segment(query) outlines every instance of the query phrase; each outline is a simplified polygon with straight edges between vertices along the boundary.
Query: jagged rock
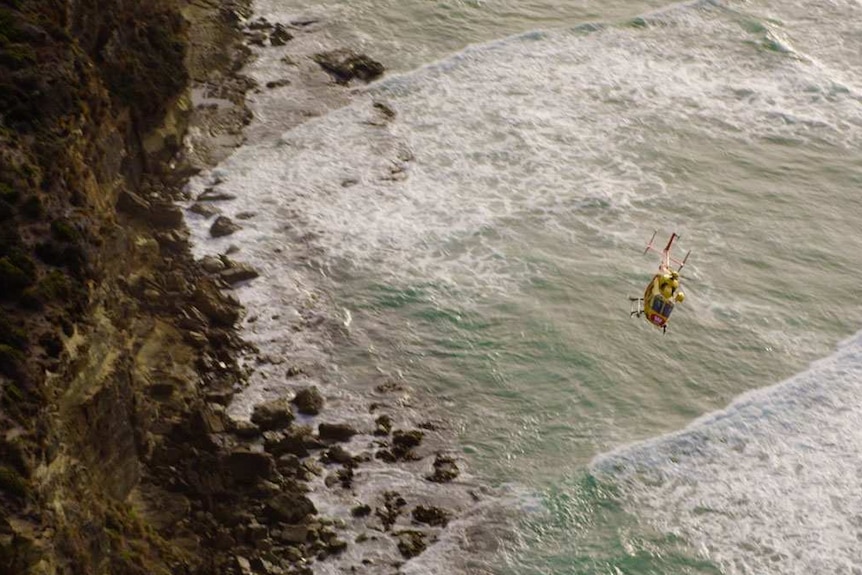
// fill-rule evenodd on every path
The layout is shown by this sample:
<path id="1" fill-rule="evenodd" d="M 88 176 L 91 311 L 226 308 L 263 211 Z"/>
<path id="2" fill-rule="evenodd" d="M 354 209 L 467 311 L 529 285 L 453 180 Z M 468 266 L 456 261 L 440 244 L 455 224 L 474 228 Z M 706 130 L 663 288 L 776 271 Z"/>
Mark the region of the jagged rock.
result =
<path id="1" fill-rule="evenodd" d="M 433 507 L 417 506 L 412 513 L 413 520 L 417 522 L 433 526 L 445 527 L 448 523 L 450 517 L 450 513 L 438 507 Z"/>
<path id="2" fill-rule="evenodd" d="M 318 435 L 322 440 L 341 441 L 349 441 L 358 431 L 348 424 L 338 423 L 320 423 L 318 427 Z"/>
<path id="3" fill-rule="evenodd" d="M 334 463 L 338 463 L 347 466 L 354 466 L 355 462 L 354 457 L 345 449 L 339 445 L 334 445 L 328 449 L 324 455 L 325 461 Z"/>
<path id="4" fill-rule="evenodd" d="M 437 453 L 433 464 L 434 472 L 425 478 L 431 481 L 441 483 L 449 482 L 455 479 L 460 473 L 455 460 L 451 458 Z"/>
<path id="5" fill-rule="evenodd" d="M 237 306 L 228 305 L 220 296 L 217 292 L 212 291 L 208 288 L 199 287 L 194 293 L 192 297 L 192 301 L 199 311 L 201 312 L 212 321 L 218 325 L 229 327 L 233 326 L 239 318 L 240 312 Z"/>
<path id="6" fill-rule="evenodd" d="M 230 285 L 256 278 L 260 275 L 251 265 L 243 263 L 234 263 L 229 267 L 219 272 L 218 276 L 223 280 Z"/>
<path id="7" fill-rule="evenodd" d="M 207 188 L 195 199 L 199 202 L 206 201 L 212 202 L 213 201 L 224 201 L 236 199 L 235 195 L 230 193 L 218 191 L 212 188 Z"/>
<path id="8" fill-rule="evenodd" d="M 277 457 L 288 453 L 293 454 L 299 457 L 308 457 L 310 449 L 317 449 L 325 446 L 312 435 L 312 430 L 307 426 L 292 426 L 280 432 L 264 432 L 264 438 L 265 442 L 264 446 L 266 450 Z"/>
<path id="9" fill-rule="evenodd" d="M 257 425 L 263 431 L 269 430 L 282 429 L 289 426 L 294 421 L 294 416 L 290 400 L 284 397 L 260 404 L 254 407 L 251 421 Z"/>
<path id="10" fill-rule="evenodd" d="M 209 218 L 216 215 L 220 214 L 221 210 L 215 206 L 208 203 L 196 202 L 188 209 L 193 213 L 203 216 L 205 218 Z"/>
<path id="11" fill-rule="evenodd" d="M 388 531 L 390 527 L 394 524 L 403 507 L 406 505 L 406 500 L 396 492 L 392 491 L 387 491 L 383 493 L 384 504 L 375 510 L 375 514 L 380 518 L 383 524 L 384 530 Z"/>
<path id="12" fill-rule="evenodd" d="M 269 453 L 261 452 L 257 452 L 240 449 L 232 452 L 228 454 L 224 461 L 226 471 L 239 483 L 244 484 L 251 484 L 262 480 L 271 478 L 274 474 L 275 468 L 274 458 Z"/>
<path id="13" fill-rule="evenodd" d="M 351 80 L 355 78 L 368 82 L 382 75 L 385 69 L 381 64 L 364 55 L 358 54 L 348 49 L 340 49 L 327 52 L 315 54 L 312 58 L 340 84 L 346 84 Z"/>
<path id="14" fill-rule="evenodd" d="M 317 509 L 307 496 L 297 493 L 282 493 L 277 495 L 267 502 L 264 509 L 267 516 L 274 521 L 282 523 L 294 524 L 299 523 L 304 520 L 310 515 L 317 515 Z"/>
<path id="15" fill-rule="evenodd" d="M 296 405 L 299 412 L 306 415 L 316 415 L 320 413 L 324 403 L 324 398 L 316 386 L 310 386 L 299 390 L 292 401 Z"/>
<path id="16" fill-rule="evenodd" d="M 366 504 L 361 504 L 351 509 L 351 515 L 354 517 L 364 517 L 370 515 L 371 511 L 371 507 Z"/>
<path id="17" fill-rule="evenodd" d="M 170 202 L 160 200 L 151 203 L 151 208 L 147 218 L 150 222 L 160 227 L 167 228 L 175 228 L 180 227 L 183 223 L 183 217 L 182 213 L 177 206 Z"/>
<path id="18" fill-rule="evenodd" d="M 426 534 L 419 531 L 411 530 L 405 530 L 396 533 L 398 540 L 398 548 L 402 556 L 409 559 L 418 555 L 424 551 L 427 547 Z"/>
<path id="19" fill-rule="evenodd" d="M 293 36 L 282 23 L 276 23 L 273 30 L 270 35 L 270 44 L 273 46 L 281 46 L 293 38 Z"/>
<path id="20" fill-rule="evenodd" d="M 210 235 L 213 237 L 223 237 L 232 234 L 241 229 L 241 227 L 226 216 L 218 216 L 210 228 Z"/>
<path id="21" fill-rule="evenodd" d="M 288 544 L 300 544 L 306 542 L 309 532 L 308 526 L 300 524 L 296 525 L 282 524 L 279 530 L 273 530 L 273 537 L 274 537 Z"/>
<path id="22" fill-rule="evenodd" d="M 395 450 L 401 452 L 405 452 L 419 445 L 424 437 L 424 433 L 420 430 L 395 430 L 393 433 L 392 441 Z"/>
<path id="23" fill-rule="evenodd" d="M 384 436 L 388 435 L 391 431 L 393 423 L 391 417 L 385 414 L 380 416 L 375 420 L 376 428 L 373 435 Z"/>
<path id="24" fill-rule="evenodd" d="M 136 217 L 144 217 L 149 213 L 151 206 L 149 201 L 137 194 L 129 190 L 124 189 L 119 194 L 116 207 L 119 210 Z"/>

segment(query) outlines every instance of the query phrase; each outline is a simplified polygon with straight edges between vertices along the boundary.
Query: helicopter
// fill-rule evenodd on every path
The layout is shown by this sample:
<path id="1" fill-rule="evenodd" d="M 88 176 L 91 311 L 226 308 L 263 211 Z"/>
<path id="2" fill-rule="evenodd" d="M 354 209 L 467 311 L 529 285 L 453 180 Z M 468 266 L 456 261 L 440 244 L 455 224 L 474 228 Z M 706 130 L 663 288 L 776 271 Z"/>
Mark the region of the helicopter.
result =
<path id="1" fill-rule="evenodd" d="M 682 260 L 677 260 L 671 256 L 673 242 L 681 237 L 673 232 L 661 253 L 658 273 L 654 276 L 646 287 L 643 297 L 629 297 L 632 307 L 630 315 L 638 317 L 645 316 L 647 321 L 665 333 L 667 329 L 667 323 L 676 303 L 683 303 L 685 295 L 680 286 L 681 272 L 691 252 L 690 249 Z M 644 255 L 651 251 L 659 251 L 652 245 L 658 231 L 655 231 L 644 251 Z M 672 265 L 678 266 L 674 271 Z"/>

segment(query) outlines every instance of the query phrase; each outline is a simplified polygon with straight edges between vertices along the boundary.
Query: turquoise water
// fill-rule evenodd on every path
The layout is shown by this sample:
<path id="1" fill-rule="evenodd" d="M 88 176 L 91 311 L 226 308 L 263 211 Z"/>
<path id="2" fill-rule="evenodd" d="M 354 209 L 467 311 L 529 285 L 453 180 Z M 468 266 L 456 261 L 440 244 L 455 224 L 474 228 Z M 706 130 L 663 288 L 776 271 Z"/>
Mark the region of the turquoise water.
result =
<path id="1" fill-rule="evenodd" d="M 273 222 L 250 233 L 251 253 L 272 271 L 314 269 L 338 312 L 349 317 L 347 334 L 309 361 L 333 362 L 344 381 L 398 380 L 416 391 L 429 413 L 450 423 L 471 473 L 507 494 L 509 533 L 462 570 L 479 573 L 849 573 L 858 568 L 854 535 L 862 507 L 859 438 L 860 341 L 850 337 L 862 327 L 862 195 L 862 41 L 855 24 L 862 11 L 857 3 L 690 2 L 680 4 L 580 2 L 365 2 L 258 4 L 269 15 L 315 14 L 327 22 L 326 32 L 382 60 L 390 72 L 346 105 L 294 128 L 274 141 L 253 142 L 224 165 L 228 188 L 270 208 Z M 674 313 L 667 335 L 630 316 L 628 297 L 640 295 L 659 262 L 642 248 L 656 229 L 658 244 L 675 230 L 681 254 L 692 249 L 684 285 L 688 298 Z M 384 129 L 366 121 L 379 100 L 398 114 Z M 298 265 L 296 253 L 272 252 L 301 236 L 308 250 Z M 262 292 L 250 300 L 281 305 Z"/>

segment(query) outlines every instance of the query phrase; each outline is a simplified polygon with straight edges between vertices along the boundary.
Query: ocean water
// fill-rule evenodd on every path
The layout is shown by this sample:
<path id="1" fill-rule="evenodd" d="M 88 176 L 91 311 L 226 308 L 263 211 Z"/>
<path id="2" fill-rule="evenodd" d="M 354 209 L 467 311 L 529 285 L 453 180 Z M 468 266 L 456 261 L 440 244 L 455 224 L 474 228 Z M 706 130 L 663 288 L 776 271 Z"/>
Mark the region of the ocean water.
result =
<path id="1" fill-rule="evenodd" d="M 264 91 L 251 98 L 256 116 L 246 144 L 224 163 L 191 183 L 194 194 L 209 186 L 238 196 L 220 206 L 230 216 L 253 213 L 234 236 L 215 240 L 207 236 L 208 221 L 189 215 L 199 256 L 240 246 L 235 257 L 255 265 L 264 275 L 236 292 L 248 309 L 245 335 L 262 349 L 251 385 L 230 408 L 236 417 L 246 417 L 254 403 L 309 383 L 322 386 L 332 413 L 361 427 L 374 419 L 363 400 L 381 401 L 413 419 L 438 421 L 465 473 L 450 503 L 467 511 L 448 536 L 402 568 L 409 573 L 589 574 L 723 573 L 727 574 L 862 573 L 862 417 L 862 287 L 862 38 L 859 1 L 802 2 L 390 1 L 311 2 L 258 0 L 255 11 L 273 21 L 317 20 L 307 38 L 262 51 L 249 71 L 261 83 L 303 73 L 282 58 L 336 43 L 364 52 L 387 65 L 385 77 L 303 115 L 297 113 L 299 97 L 288 89 Z M 642 248 L 656 229 L 656 244 L 677 231 L 679 254 L 692 250 L 683 285 L 687 295 L 664 334 L 630 315 L 628 297 L 640 295 L 659 262 Z M 358 481 L 357 492 L 315 501 L 332 515 L 392 487 L 419 498 L 440 496 L 424 481 L 380 466 Z M 320 573 L 339 572 L 363 557 L 349 555 L 339 563 L 316 565 Z M 472 508 L 466 492 L 482 485 L 482 503 Z M 299 367 L 300 376 L 284 378 L 286 365 Z"/>

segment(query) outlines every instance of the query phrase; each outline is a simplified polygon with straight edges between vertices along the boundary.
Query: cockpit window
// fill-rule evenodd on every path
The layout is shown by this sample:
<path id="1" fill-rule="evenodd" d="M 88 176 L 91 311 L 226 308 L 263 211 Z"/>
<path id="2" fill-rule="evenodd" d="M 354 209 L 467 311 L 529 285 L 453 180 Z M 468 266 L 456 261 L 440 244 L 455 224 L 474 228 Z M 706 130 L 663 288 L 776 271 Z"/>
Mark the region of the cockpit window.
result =
<path id="1" fill-rule="evenodd" d="M 657 313 L 664 315 L 662 311 L 663 306 L 664 302 L 663 298 L 659 295 L 655 295 L 653 299 L 652 304 L 652 310 Z"/>

